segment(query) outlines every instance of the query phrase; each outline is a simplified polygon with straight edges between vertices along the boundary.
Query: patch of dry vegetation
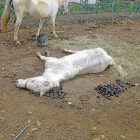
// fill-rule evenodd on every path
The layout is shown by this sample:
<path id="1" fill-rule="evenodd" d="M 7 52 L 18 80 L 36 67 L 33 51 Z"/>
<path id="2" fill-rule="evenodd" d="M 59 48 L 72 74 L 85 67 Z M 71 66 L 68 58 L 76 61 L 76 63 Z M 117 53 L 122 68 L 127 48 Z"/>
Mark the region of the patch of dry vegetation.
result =
<path id="1" fill-rule="evenodd" d="M 86 36 L 81 36 L 75 37 L 69 40 L 54 40 L 50 41 L 50 44 L 56 44 L 58 45 L 53 47 L 56 47 L 65 48 L 77 51 L 77 50 L 90 49 L 100 47 L 107 51 L 107 53 L 113 57 L 116 63 L 122 66 L 128 74 L 128 77 L 131 78 L 135 76 L 140 76 L 140 46 L 137 46 L 123 42 L 115 36 L 111 35 L 104 36 L 102 35 L 97 35 L 90 38 Z M 117 74 L 116 70 L 115 69 L 111 69 L 111 72 L 115 74 Z"/>

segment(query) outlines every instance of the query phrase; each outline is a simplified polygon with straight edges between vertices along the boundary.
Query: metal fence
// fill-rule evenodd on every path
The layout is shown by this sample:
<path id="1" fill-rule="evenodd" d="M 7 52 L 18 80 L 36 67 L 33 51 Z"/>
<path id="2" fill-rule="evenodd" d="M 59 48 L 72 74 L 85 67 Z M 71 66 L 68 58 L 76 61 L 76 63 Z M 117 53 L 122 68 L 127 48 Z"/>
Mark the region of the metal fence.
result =
<path id="1" fill-rule="evenodd" d="M 98 2 L 94 4 L 86 4 L 84 0 L 80 0 L 80 3 L 76 3 L 71 0 L 69 3 L 69 12 L 66 16 L 62 15 L 62 9 L 60 8 L 58 12 L 57 19 L 58 20 L 68 21 L 75 22 L 88 22 L 101 19 L 106 20 L 114 20 L 120 18 L 125 19 L 123 18 L 139 19 L 140 15 L 140 1 L 136 0 L 132 1 L 126 1 L 120 0 L 122 1 L 110 0 L 101 0 Z"/>
<path id="2" fill-rule="evenodd" d="M 63 14 L 63 9 L 60 7 L 57 14 L 56 19 L 56 21 L 67 22 L 88 22 L 98 20 L 114 20 L 120 18 L 126 18 L 139 19 L 140 15 L 140 1 L 137 0 L 129 1 L 124 0 L 126 1 L 120 0 L 122 1 L 116 0 L 101 0 L 97 2 L 94 4 L 89 4 L 85 3 L 85 0 L 79 0 L 79 3 L 73 2 L 73 0 L 69 0 L 69 10 L 68 14 L 64 15 Z M 0 17 L 1 17 L 3 10 L 5 2 L 5 0 L 0 0 Z M 27 14 L 24 18 L 24 20 L 28 19 L 29 21 L 34 19 L 27 18 Z M 11 14 L 13 17 L 14 13 L 14 12 L 11 7 Z"/>

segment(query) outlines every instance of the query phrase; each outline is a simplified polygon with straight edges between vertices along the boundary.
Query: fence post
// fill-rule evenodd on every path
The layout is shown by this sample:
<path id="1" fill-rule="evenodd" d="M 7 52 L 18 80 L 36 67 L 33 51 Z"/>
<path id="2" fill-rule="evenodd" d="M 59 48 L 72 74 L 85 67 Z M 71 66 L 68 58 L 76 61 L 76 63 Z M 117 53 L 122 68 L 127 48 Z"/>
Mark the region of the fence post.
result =
<path id="1" fill-rule="evenodd" d="M 82 14 L 81 21 L 83 24 L 83 10 L 84 0 L 82 0 Z"/>
<path id="2" fill-rule="evenodd" d="M 113 21 L 113 14 L 114 4 L 114 0 L 113 0 L 112 5 L 112 13 L 111 18 Z"/>
<path id="3" fill-rule="evenodd" d="M 134 0 L 136 1 L 135 13 L 135 17 L 136 17 L 137 7 L 138 0 Z"/>

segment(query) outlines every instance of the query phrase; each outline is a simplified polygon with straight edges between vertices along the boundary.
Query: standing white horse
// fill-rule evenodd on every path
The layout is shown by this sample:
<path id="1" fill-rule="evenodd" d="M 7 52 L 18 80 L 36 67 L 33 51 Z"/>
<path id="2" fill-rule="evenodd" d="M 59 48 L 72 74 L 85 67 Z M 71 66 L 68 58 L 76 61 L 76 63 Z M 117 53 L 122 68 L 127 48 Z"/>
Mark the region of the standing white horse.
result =
<path id="1" fill-rule="evenodd" d="M 56 38 L 57 36 L 55 30 L 55 21 L 56 15 L 60 6 L 64 9 L 64 14 L 68 12 L 68 0 L 6 0 L 6 2 L 5 6 L 1 20 L 1 31 L 4 32 L 6 31 L 6 27 L 8 23 L 10 16 L 10 7 L 11 5 L 14 9 L 16 16 L 16 20 L 14 26 L 14 41 L 18 44 L 20 44 L 20 42 L 18 39 L 18 33 L 19 27 L 22 21 L 22 19 L 25 15 L 26 14 L 32 17 L 40 20 L 38 31 L 37 30 L 36 36 L 38 36 L 44 22 L 47 17 L 51 17 L 52 23 L 52 31 Z"/>

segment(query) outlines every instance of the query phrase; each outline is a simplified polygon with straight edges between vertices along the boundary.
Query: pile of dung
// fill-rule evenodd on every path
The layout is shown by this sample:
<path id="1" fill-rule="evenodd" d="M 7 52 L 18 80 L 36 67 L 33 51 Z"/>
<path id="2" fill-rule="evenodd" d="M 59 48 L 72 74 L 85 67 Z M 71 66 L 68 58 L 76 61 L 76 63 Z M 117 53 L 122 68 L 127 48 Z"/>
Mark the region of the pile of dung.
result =
<path id="1" fill-rule="evenodd" d="M 56 87 L 46 92 L 45 92 L 43 96 L 48 97 L 50 97 L 52 99 L 57 99 L 57 98 L 61 99 L 65 98 L 66 92 L 62 91 L 63 87 L 60 83 L 60 86 L 58 87 Z M 30 90 L 30 94 L 33 94 L 37 96 L 40 96 L 40 93 L 31 91 Z"/>
<path id="2" fill-rule="evenodd" d="M 101 93 L 101 95 L 106 97 L 106 98 L 111 100 L 111 96 L 114 96 L 119 97 L 120 93 L 121 93 L 127 90 L 127 87 L 125 86 L 126 84 L 129 85 L 129 89 L 130 88 L 134 86 L 135 86 L 137 85 L 130 82 L 124 83 L 123 80 L 119 79 L 117 79 L 116 82 L 117 84 L 112 83 L 110 84 L 103 85 L 99 85 L 94 89 L 97 90 L 100 95 Z M 98 98 L 101 96 L 97 96 Z"/>

